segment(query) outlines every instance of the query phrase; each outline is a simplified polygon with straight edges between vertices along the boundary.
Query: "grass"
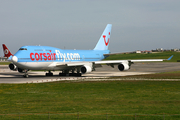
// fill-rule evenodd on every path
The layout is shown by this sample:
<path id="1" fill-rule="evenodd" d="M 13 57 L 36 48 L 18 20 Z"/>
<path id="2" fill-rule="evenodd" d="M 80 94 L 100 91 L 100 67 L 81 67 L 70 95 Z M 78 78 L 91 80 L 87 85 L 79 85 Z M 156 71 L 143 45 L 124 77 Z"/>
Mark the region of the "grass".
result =
<path id="1" fill-rule="evenodd" d="M 129 59 L 127 60 L 136 59 L 166 59 L 170 57 L 172 55 L 174 55 L 172 59 L 169 61 L 165 61 L 168 62 L 177 62 L 177 60 L 180 60 L 180 53 L 178 52 L 160 52 L 162 53 L 158 53 L 144 54 L 139 54 L 135 53 L 127 54 L 121 54 L 111 55 L 107 58 L 104 60 L 125 60 Z"/>
<path id="2" fill-rule="evenodd" d="M 115 77 L 113 78 L 128 78 L 126 79 L 130 78 L 137 79 L 135 78 L 139 79 L 137 78 L 146 79 L 180 79 L 180 71 L 174 71 L 172 72 L 167 72 L 152 74 L 138 75 L 127 76 Z"/>
<path id="3" fill-rule="evenodd" d="M 136 119 L 145 119 L 149 120 L 154 119 L 158 119 L 163 120 L 164 118 L 172 120 L 175 119 L 180 119 L 180 91 L 179 87 L 180 85 L 180 81 L 137 81 L 129 80 L 128 79 L 132 78 L 151 79 L 180 79 L 180 71 L 172 72 L 148 75 L 134 76 L 126 77 L 127 79 L 128 81 L 116 81 L 116 78 L 110 79 L 109 81 L 93 82 L 56 82 L 52 83 L 30 84 L 0 84 L 0 119 L 8 120 L 13 119 L 29 120 L 33 119 L 37 120 L 46 119 L 77 119 L 84 120 L 105 119 L 112 120 L 127 119 L 131 120 Z M 145 54 L 134 54 L 112 55 L 107 59 L 157 59 L 162 58 L 166 59 L 172 55 L 174 55 L 173 59 L 169 62 L 175 62 L 180 59 L 179 53 L 175 52 L 165 52 L 167 53 Z"/>
<path id="4" fill-rule="evenodd" d="M 52 119 L 78 119 L 76 118 L 85 119 L 106 119 L 110 120 L 119 119 L 134 119 L 136 114 L 138 119 L 156 119 L 158 118 L 163 119 L 163 114 L 168 119 L 180 118 L 180 116 L 168 116 L 171 115 L 179 114 L 180 104 L 180 88 L 179 90 L 180 82 L 178 81 L 117 81 L 109 80 L 111 81 L 95 82 L 57 82 L 53 83 L 31 84 L 0 84 L 0 114 L 1 112 L 0 119 L 18 119 L 19 117 L 22 119 L 48 119 L 49 117 Z"/>
<path id="5" fill-rule="evenodd" d="M 0 65 L 9 65 L 11 63 L 9 62 L 0 62 Z"/>

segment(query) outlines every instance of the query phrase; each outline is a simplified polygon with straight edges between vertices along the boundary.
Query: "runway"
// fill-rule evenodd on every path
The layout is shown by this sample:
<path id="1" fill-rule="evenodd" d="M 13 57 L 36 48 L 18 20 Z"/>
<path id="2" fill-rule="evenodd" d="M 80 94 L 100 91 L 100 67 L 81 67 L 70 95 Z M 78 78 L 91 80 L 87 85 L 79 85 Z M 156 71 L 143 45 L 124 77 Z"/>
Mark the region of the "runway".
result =
<path id="1" fill-rule="evenodd" d="M 137 63 L 132 65 L 130 70 L 121 72 L 118 69 L 116 65 L 115 68 L 113 68 L 109 66 L 103 65 L 104 66 L 100 68 L 96 68 L 96 71 L 94 71 L 88 74 L 83 74 L 82 77 L 78 77 L 66 76 L 64 77 L 58 76 L 59 71 L 53 72 L 54 76 L 47 77 L 45 76 L 45 72 L 36 72 L 32 71 L 28 72 L 29 74 L 29 78 L 24 78 L 22 77 L 23 73 L 19 73 L 16 71 L 10 71 L 7 65 L 1 65 L 0 68 L 0 83 L 33 83 L 50 82 L 54 81 L 71 80 L 76 80 L 95 79 L 99 79 L 112 77 L 117 76 L 128 76 L 133 75 L 148 74 L 164 72 L 177 71 L 179 71 L 180 69 L 180 63 L 168 63 L 163 62 L 159 63 Z"/>

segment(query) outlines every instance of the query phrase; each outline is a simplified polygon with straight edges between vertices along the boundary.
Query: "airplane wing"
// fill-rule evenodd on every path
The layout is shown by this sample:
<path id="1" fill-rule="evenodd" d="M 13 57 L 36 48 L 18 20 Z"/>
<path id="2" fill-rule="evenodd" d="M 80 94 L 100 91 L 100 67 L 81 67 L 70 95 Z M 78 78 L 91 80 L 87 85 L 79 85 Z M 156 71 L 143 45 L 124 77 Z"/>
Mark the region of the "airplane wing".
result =
<path id="1" fill-rule="evenodd" d="M 68 63 L 64 62 L 66 63 L 56 63 L 57 68 L 58 67 L 65 66 L 70 67 L 75 66 L 73 67 L 78 66 L 82 66 L 93 62 L 66 62 Z"/>
<path id="2" fill-rule="evenodd" d="M 145 60 L 114 60 L 100 61 L 96 61 L 95 64 L 105 64 L 114 68 L 114 65 L 118 65 L 118 69 L 121 71 L 128 70 L 130 69 L 132 63 L 133 64 L 135 62 L 152 62 L 159 61 L 163 61 L 163 59 L 145 59 L 147 60 L 143 59 Z"/>
<path id="3" fill-rule="evenodd" d="M 96 61 L 95 64 L 115 64 L 127 62 L 134 62 L 132 63 L 137 62 L 153 62 L 158 61 L 162 61 L 165 59 L 144 59 L 140 60 L 110 60 L 100 61 Z"/>
<path id="4" fill-rule="evenodd" d="M 69 62 L 65 63 L 67 62 L 61 63 L 57 63 L 54 65 L 59 66 L 82 66 L 87 64 L 92 63 L 96 65 L 97 64 L 116 64 L 128 62 L 134 63 L 135 62 L 158 62 L 166 60 L 172 60 L 170 59 L 174 56 L 173 55 L 167 59 L 147 59 L 133 60 L 108 60 L 100 61 L 86 62 Z"/>
<path id="5" fill-rule="evenodd" d="M 131 64 L 135 63 L 136 62 L 158 62 L 166 60 L 172 60 L 170 59 L 174 56 L 173 55 L 167 59 L 147 59 L 133 60 L 114 60 L 100 61 L 93 62 L 96 64 L 106 64 L 112 66 L 110 67 L 115 67 L 113 66 L 118 64 L 118 68 L 121 72 L 122 71 L 130 69 Z"/>
<path id="6" fill-rule="evenodd" d="M 147 59 L 133 60 L 111 60 L 99 61 L 93 62 L 96 64 L 114 64 L 128 62 L 134 63 L 135 62 L 157 62 L 167 60 L 171 60 L 173 56 L 174 55 L 171 56 L 167 59 Z"/>
<path id="7" fill-rule="evenodd" d="M 110 60 L 100 61 L 86 62 L 69 62 L 65 63 L 67 62 L 63 63 L 58 63 L 54 64 L 54 63 L 49 66 L 63 67 L 61 66 L 72 67 L 76 67 L 85 65 L 90 64 L 94 63 L 93 64 L 93 65 L 104 64 L 110 65 L 114 65 L 122 63 L 127 63 L 142 62 L 148 62 L 159 61 L 163 61 L 163 59 L 152 59 L 148 60 L 149 59 L 145 60 Z"/>
<path id="8" fill-rule="evenodd" d="M 109 60 L 101 61 L 85 62 L 75 62 L 59 63 L 53 63 L 52 67 L 53 66 L 60 67 L 83 67 L 88 70 L 88 68 L 90 72 L 91 71 L 95 69 L 97 67 L 101 67 L 101 64 L 105 64 L 110 66 L 113 67 L 115 66 L 113 65 L 118 65 L 118 69 L 121 71 L 127 70 L 130 69 L 131 64 L 132 64 L 136 62 L 158 62 L 166 60 L 172 60 L 170 59 L 174 56 L 173 55 L 167 59 L 148 59 L 132 60 Z"/>

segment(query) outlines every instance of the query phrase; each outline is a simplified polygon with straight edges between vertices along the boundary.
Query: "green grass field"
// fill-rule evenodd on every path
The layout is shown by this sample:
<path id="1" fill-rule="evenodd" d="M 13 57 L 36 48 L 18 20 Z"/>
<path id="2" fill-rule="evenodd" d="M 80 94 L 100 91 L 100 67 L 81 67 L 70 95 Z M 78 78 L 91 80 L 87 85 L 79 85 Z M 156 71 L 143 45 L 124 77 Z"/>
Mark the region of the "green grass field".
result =
<path id="1" fill-rule="evenodd" d="M 116 81 L 116 78 L 110 79 L 109 81 L 93 82 L 71 82 L 73 81 L 65 82 L 44 83 L 38 84 L 0 84 L 0 119 L 5 120 L 20 120 L 37 120 L 48 119 L 53 120 L 58 119 L 75 120 L 73 119 L 86 120 L 117 120 L 122 119 L 135 120 L 150 120 L 155 119 L 162 120 L 166 119 L 170 120 L 174 120 L 180 119 L 180 81 L 153 81 L 153 79 L 180 79 L 180 71 L 175 72 L 163 73 L 157 74 L 125 77 L 128 81 Z M 107 59 L 155 59 L 162 58 L 166 59 L 172 55 L 174 55 L 173 59 L 169 62 L 175 62 L 180 59 L 179 53 L 175 52 L 165 52 L 167 53 L 144 54 L 128 54 L 112 55 Z M 152 79 L 152 81 L 138 81 L 128 80 L 131 78 Z"/>
<path id="2" fill-rule="evenodd" d="M 111 81 L 93 82 L 56 82 L 52 83 L 32 84 L 0 84 L 0 119 L 14 119 L 29 120 L 34 119 L 38 120 L 45 119 L 77 119 L 84 120 L 86 119 L 91 120 L 98 119 L 96 120 L 103 119 L 113 120 L 126 119 L 130 120 L 139 119 L 167 119 L 180 119 L 180 88 L 179 90 L 180 82 L 178 81 L 119 81 L 109 80 Z"/>
<path id="3" fill-rule="evenodd" d="M 180 79 L 180 71 L 174 71 L 172 72 L 168 72 L 160 73 L 152 74 L 138 75 L 126 76 L 114 77 L 114 79 L 121 78 L 128 78 L 126 79 L 130 78 L 137 79 L 139 78 L 144 79 Z"/>
<path id="4" fill-rule="evenodd" d="M 9 65 L 11 63 L 9 62 L 0 62 L 0 65 Z"/>

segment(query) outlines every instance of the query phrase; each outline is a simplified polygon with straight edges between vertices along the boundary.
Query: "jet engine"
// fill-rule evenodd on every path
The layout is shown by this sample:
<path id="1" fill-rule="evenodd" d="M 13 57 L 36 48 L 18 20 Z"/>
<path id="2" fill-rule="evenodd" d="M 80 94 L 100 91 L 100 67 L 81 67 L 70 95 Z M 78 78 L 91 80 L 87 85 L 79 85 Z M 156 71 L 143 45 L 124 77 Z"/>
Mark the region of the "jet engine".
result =
<path id="1" fill-rule="evenodd" d="M 126 63 L 122 63 L 118 65 L 118 69 L 121 71 L 128 70 L 130 69 L 130 66 Z"/>
<path id="2" fill-rule="evenodd" d="M 10 70 L 15 70 L 13 71 L 17 70 L 17 66 L 11 63 L 9 65 Z"/>
<path id="3" fill-rule="evenodd" d="M 81 73 L 85 74 L 86 73 L 92 72 L 92 67 L 86 65 L 82 67 L 81 68 Z"/>
<path id="4" fill-rule="evenodd" d="M 18 72 L 23 73 L 24 73 L 24 70 L 20 68 L 18 68 Z"/>

